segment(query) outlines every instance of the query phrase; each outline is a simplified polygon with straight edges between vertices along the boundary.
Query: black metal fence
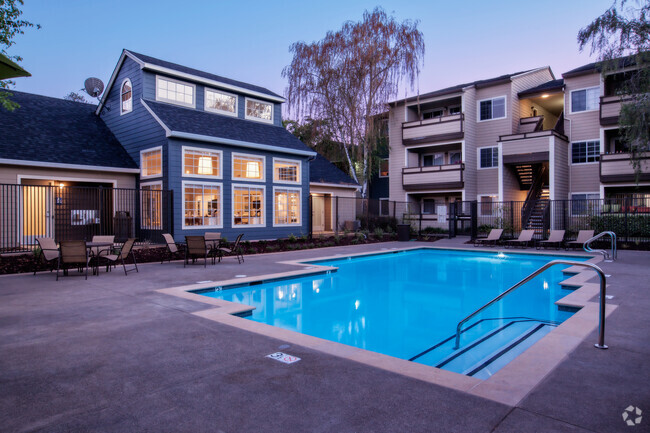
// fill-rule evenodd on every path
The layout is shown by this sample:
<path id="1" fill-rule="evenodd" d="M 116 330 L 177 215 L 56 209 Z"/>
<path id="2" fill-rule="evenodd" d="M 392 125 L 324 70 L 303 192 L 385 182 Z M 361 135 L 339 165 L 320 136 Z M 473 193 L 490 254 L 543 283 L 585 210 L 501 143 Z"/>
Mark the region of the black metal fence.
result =
<path id="1" fill-rule="evenodd" d="M 12 251 L 33 248 L 37 237 L 52 237 L 57 241 L 73 239 L 91 240 L 94 235 L 115 235 L 115 242 L 122 242 L 130 237 L 134 237 L 140 242 L 163 243 L 162 233 L 173 233 L 172 191 L 156 189 L 135 189 L 71 186 L 28 185 L 0 184 L 0 251 Z"/>

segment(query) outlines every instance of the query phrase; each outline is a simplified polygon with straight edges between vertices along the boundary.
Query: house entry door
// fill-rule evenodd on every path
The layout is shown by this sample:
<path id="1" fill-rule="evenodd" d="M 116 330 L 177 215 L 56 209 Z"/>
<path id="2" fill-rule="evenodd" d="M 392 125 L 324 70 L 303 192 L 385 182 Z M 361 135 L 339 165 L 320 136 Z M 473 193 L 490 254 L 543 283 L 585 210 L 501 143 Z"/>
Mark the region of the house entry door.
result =
<path id="1" fill-rule="evenodd" d="M 54 237 L 53 226 L 54 221 L 53 206 L 53 188 L 49 186 L 35 185 L 22 185 L 20 197 L 22 202 L 20 207 L 21 213 L 21 232 L 19 237 L 23 245 L 35 245 L 37 237 Z"/>
<path id="2" fill-rule="evenodd" d="M 312 203 L 312 232 L 320 232 L 324 231 L 325 216 L 324 209 L 325 211 L 324 200 L 324 196 L 311 195 Z"/>

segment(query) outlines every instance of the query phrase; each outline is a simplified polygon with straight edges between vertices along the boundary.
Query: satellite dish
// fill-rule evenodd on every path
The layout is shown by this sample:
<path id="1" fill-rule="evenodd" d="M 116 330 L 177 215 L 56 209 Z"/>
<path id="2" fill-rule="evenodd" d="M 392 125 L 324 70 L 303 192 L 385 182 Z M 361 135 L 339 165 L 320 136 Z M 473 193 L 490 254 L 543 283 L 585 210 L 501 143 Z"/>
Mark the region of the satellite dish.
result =
<path id="1" fill-rule="evenodd" d="M 90 77 L 85 80 L 84 85 L 85 91 L 91 96 L 96 98 L 100 96 L 104 89 L 104 84 L 99 78 Z"/>

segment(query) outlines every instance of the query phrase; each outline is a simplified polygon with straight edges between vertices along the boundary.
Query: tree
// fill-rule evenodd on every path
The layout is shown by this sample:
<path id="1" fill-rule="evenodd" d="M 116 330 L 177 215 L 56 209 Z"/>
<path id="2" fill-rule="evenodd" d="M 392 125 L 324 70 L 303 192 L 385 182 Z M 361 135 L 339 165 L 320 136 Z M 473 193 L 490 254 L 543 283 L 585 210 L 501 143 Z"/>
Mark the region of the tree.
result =
<path id="1" fill-rule="evenodd" d="M 35 26 L 32 22 L 20 19 L 22 12 L 18 7 L 24 5 L 23 0 L 2 0 L 0 3 L 0 53 L 12 60 L 16 62 L 22 61 L 21 57 L 17 55 L 10 56 L 6 50 L 15 44 L 14 37 L 20 34 L 24 34 L 24 29 Z M 11 112 L 18 107 L 18 104 L 10 100 L 11 93 L 7 92 L 0 92 L 0 105 Z M 14 84 L 12 80 L 0 80 L 0 89 L 5 89 Z M 36 25 L 39 29 L 40 25 Z"/>
<path id="2" fill-rule="evenodd" d="M 423 35 L 418 29 L 418 21 L 407 20 L 401 23 L 378 7 L 371 12 L 365 11 L 361 22 L 347 22 L 336 32 L 329 31 L 321 41 L 311 43 L 297 42 L 291 45 L 290 50 L 293 54 L 292 62 L 284 68 L 282 74 L 288 81 L 286 92 L 289 114 L 293 110 L 300 119 L 310 118 L 327 128 L 327 136 L 340 145 L 347 161 L 348 172 L 362 187 L 362 196 L 366 195 L 372 168 L 373 151 L 381 128 L 376 116 L 387 110 L 387 103 L 396 97 L 400 85 L 405 79 L 412 87 L 417 77 L 424 53 Z"/>
<path id="3" fill-rule="evenodd" d="M 87 100 L 86 100 L 84 96 L 76 92 L 72 91 L 62 98 L 65 100 L 77 102 L 86 103 L 91 103 Z"/>
<path id="4" fill-rule="evenodd" d="M 581 52 L 588 44 L 592 54 L 597 53 L 603 76 L 633 65 L 632 70 L 625 70 L 626 78 L 619 92 L 626 99 L 622 104 L 619 119 L 619 125 L 622 137 L 630 149 L 631 163 L 634 169 L 637 183 L 640 177 L 643 158 L 649 149 L 650 135 L 650 1 L 646 0 L 637 1 L 615 0 L 613 5 L 586 27 L 578 32 L 578 42 Z"/>

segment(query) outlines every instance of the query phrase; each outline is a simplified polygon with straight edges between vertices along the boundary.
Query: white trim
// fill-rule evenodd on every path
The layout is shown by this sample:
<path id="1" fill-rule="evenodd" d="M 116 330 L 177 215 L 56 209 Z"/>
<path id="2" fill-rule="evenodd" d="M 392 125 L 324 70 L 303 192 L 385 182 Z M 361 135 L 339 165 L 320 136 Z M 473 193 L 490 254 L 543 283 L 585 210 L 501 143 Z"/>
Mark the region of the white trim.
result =
<path id="1" fill-rule="evenodd" d="M 113 183 L 113 188 L 117 188 L 117 180 L 113 179 L 86 178 L 79 178 L 75 177 L 63 176 L 36 175 L 18 174 L 17 177 L 17 184 L 21 184 L 22 179 L 49 180 L 55 182 L 56 180 L 76 182 L 84 182 L 107 183 Z M 58 186 L 57 184 L 52 186 Z"/>
<path id="2" fill-rule="evenodd" d="M 210 88 L 208 87 L 204 87 L 204 96 L 203 111 L 210 112 L 230 116 L 234 117 L 238 117 L 238 103 L 239 99 L 237 95 L 219 90 Z M 226 96 L 235 97 L 235 103 L 234 112 L 231 112 L 207 107 L 206 103 L 207 99 L 207 93 L 209 92 L 218 93 Z"/>
<path id="3" fill-rule="evenodd" d="M 133 86 L 131 81 L 127 76 L 122 82 L 119 89 L 119 95 L 120 115 L 122 115 L 127 114 L 133 111 L 134 99 L 134 91 Z M 123 88 L 126 82 L 128 82 L 131 89 L 131 106 L 130 110 L 127 111 L 123 110 L 123 106 L 122 95 Z"/>
<path id="4" fill-rule="evenodd" d="M 555 136 L 552 135 L 550 138 L 549 147 L 549 200 L 555 200 Z"/>
<path id="5" fill-rule="evenodd" d="M 135 174 L 140 173 L 140 168 L 126 168 L 110 167 L 98 166 L 82 165 L 62 163 L 56 163 L 40 161 L 33 161 L 10 159 L 0 158 L 0 164 L 25 166 L 62 169 L 72 169 L 84 171 L 93 171 L 112 172 L 131 173 Z"/>
<path id="6" fill-rule="evenodd" d="M 309 185 L 312 186 L 332 187 L 336 188 L 349 189 L 359 190 L 361 187 L 356 185 L 348 184 L 342 184 L 326 183 L 314 182 L 310 182 Z"/>
<path id="7" fill-rule="evenodd" d="M 262 155 L 240 153 L 236 152 L 231 152 L 231 179 L 234 181 L 238 181 L 255 182 L 262 183 L 266 181 L 266 156 Z M 260 171 L 261 175 L 261 179 L 253 179 L 237 177 L 235 175 L 235 170 L 234 163 L 236 157 L 250 158 L 254 160 L 262 160 L 262 166 Z"/>
<path id="8" fill-rule="evenodd" d="M 192 83 L 186 82 L 160 75 L 155 75 L 155 101 L 162 102 L 180 106 L 192 108 L 196 108 L 196 101 L 197 97 L 196 92 L 196 85 Z M 190 104 L 167 98 L 163 98 L 158 96 L 159 82 L 161 80 L 163 80 L 190 87 L 192 87 L 193 91 L 192 96 L 192 103 Z"/>
<path id="9" fill-rule="evenodd" d="M 463 140 L 454 140 L 450 141 L 440 142 L 426 144 L 416 145 L 405 147 L 405 150 L 415 149 L 419 148 L 428 147 L 436 148 L 435 147 L 443 146 L 451 144 L 461 144 L 465 141 Z"/>
<path id="10" fill-rule="evenodd" d="M 499 165 L 490 167 L 481 167 L 481 160 L 480 155 L 481 149 L 496 148 L 498 153 L 498 158 L 500 158 L 501 152 L 499 152 L 499 146 L 497 145 L 495 146 L 491 146 L 477 147 L 477 170 L 481 170 L 494 169 L 499 167 Z M 500 160 L 499 161 L 498 159 L 497 164 L 499 164 Z"/>
<path id="11" fill-rule="evenodd" d="M 599 104 L 593 109 L 588 109 L 580 111 L 575 111 L 573 110 L 572 101 L 572 95 L 574 92 L 590 90 L 591 89 L 598 89 L 599 97 L 601 93 L 600 88 L 600 86 L 590 86 L 588 87 L 587 87 L 576 89 L 570 91 L 568 96 L 568 100 L 570 108 L 569 114 L 575 114 L 591 112 L 598 111 L 600 110 Z M 585 94 L 586 96 L 586 91 Z"/>
<path id="12" fill-rule="evenodd" d="M 502 120 L 508 118 L 508 102 L 507 95 L 498 96 L 482 99 L 477 101 L 477 122 L 486 122 L 496 120 Z M 496 118 L 492 117 L 489 119 L 480 119 L 480 108 L 481 102 L 488 101 L 488 100 L 493 101 L 496 99 L 501 99 L 502 97 L 504 100 L 504 116 Z M 493 108 L 493 103 L 492 106 Z"/>
<path id="13" fill-rule="evenodd" d="M 569 147 L 568 151 L 569 161 L 571 166 L 583 166 L 588 165 L 599 164 L 600 156 L 603 152 L 602 151 L 602 143 L 599 138 L 595 139 L 591 139 L 579 140 L 569 142 Z M 584 162 L 580 162 L 574 163 L 572 155 L 573 155 L 572 149 L 574 143 L 585 143 L 592 142 L 595 141 L 599 141 L 599 155 L 598 153 L 599 161 Z"/>
<path id="14" fill-rule="evenodd" d="M 477 212 L 478 216 L 494 216 L 495 214 L 494 210 L 495 210 L 493 206 L 492 209 L 493 212 L 489 213 L 491 214 L 483 214 L 481 210 L 481 203 L 483 202 L 482 198 L 487 197 L 492 197 L 497 199 L 490 202 L 492 203 L 499 202 L 499 197 L 497 192 L 497 194 L 489 193 L 483 193 L 481 194 L 477 194 L 477 208 L 478 206 Z"/>
<path id="15" fill-rule="evenodd" d="M 167 137 L 201 141 L 212 143 L 225 144 L 249 148 L 259 150 L 265 150 L 289 154 L 308 156 L 315 156 L 317 152 L 311 151 L 306 151 L 280 147 L 276 146 L 242 141 L 196 134 L 176 131 L 170 131 Z"/>
<path id="16" fill-rule="evenodd" d="M 109 93 L 113 86 L 126 57 L 128 56 L 142 67 L 144 63 L 125 50 L 123 50 L 106 87 L 105 90 L 95 111 L 95 115 L 100 115 L 102 110 L 105 105 Z"/>
<path id="17" fill-rule="evenodd" d="M 272 209 L 272 227 L 290 227 L 301 226 L 303 221 L 302 208 L 302 189 L 294 187 L 286 186 L 273 186 Z M 299 212 L 299 223 L 276 224 L 275 217 L 275 209 L 276 211 L 275 201 L 276 195 L 275 197 L 276 190 L 290 191 L 294 191 L 298 192 L 299 202 L 298 206 Z"/>
<path id="18" fill-rule="evenodd" d="M 245 104 L 244 109 L 245 119 L 270 124 L 274 124 L 274 111 L 275 107 L 272 102 L 265 101 L 257 99 L 245 97 Z M 247 113 L 247 105 L 249 101 L 269 105 L 271 106 L 271 119 L 269 120 L 253 116 L 249 116 Z"/>
<path id="19" fill-rule="evenodd" d="M 422 105 L 430 103 L 435 102 L 462 97 L 462 91 L 456 91 L 458 92 L 453 92 L 425 98 L 421 98 L 417 101 L 405 102 L 406 107 L 410 108 L 413 107 L 417 107 L 418 105 Z M 404 100 L 396 101 L 397 102 L 406 101 Z M 406 99 L 410 99 L 410 97 Z"/>
<path id="20" fill-rule="evenodd" d="M 166 135 L 166 137 L 170 137 L 172 133 L 172 132 L 164 123 L 153 111 L 143 99 L 140 99 L 141 103 L 146 109 L 150 114 L 159 124 L 165 131 Z"/>
<path id="21" fill-rule="evenodd" d="M 160 209 L 161 221 L 159 227 L 147 226 L 144 223 L 143 201 L 143 195 L 142 193 L 139 194 L 140 198 L 140 223 L 141 227 L 145 229 L 156 230 L 162 230 L 163 226 L 162 193 L 163 188 L 163 184 L 162 180 L 155 181 L 142 183 L 141 182 L 139 188 L 140 192 L 142 191 L 142 187 L 156 185 L 160 185 L 160 192 L 161 196 Z"/>
<path id="22" fill-rule="evenodd" d="M 223 179 L 223 152 L 220 150 L 190 146 L 183 145 L 181 148 L 181 159 L 182 157 L 181 166 L 181 177 L 191 178 L 214 179 Z M 211 175 L 193 174 L 189 174 L 185 173 L 185 154 L 187 150 L 191 151 L 195 151 L 218 155 L 218 176 Z"/>
<path id="23" fill-rule="evenodd" d="M 497 142 L 498 160 L 498 171 L 497 175 L 498 179 L 498 191 L 497 200 L 500 202 L 504 201 L 503 182 L 503 161 L 502 142 Z M 478 157 L 480 158 L 480 151 Z M 479 163 L 480 165 L 480 160 Z"/>
<path id="24" fill-rule="evenodd" d="M 302 161 L 298 160 L 287 159 L 274 157 L 272 159 L 273 169 L 272 167 L 273 175 L 273 183 L 285 184 L 294 185 L 298 185 L 302 184 L 301 179 L 302 181 Z M 276 174 L 275 170 L 275 166 L 276 162 L 293 164 L 297 164 L 298 169 L 297 174 L 297 181 L 290 181 L 276 180 L 275 175 Z"/>
<path id="25" fill-rule="evenodd" d="M 155 146 L 155 147 L 144 149 L 139 151 L 140 159 L 139 157 L 140 173 L 140 179 L 151 179 L 163 176 L 163 153 L 162 146 Z M 142 174 L 143 166 L 143 153 L 148 153 L 158 151 L 159 149 L 161 156 L 161 170 L 160 174 L 146 175 L 146 176 Z"/>
<path id="26" fill-rule="evenodd" d="M 550 67 L 551 66 L 545 66 L 543 67 L 539 67 L 535 69 L 530 70 L 510 77 L 512 82 L 512 79 L 521 77 L 530 74 L 541 71 L 541 70 L 548 69 L 554 81 L 555 77 Z"/>
<path id="27" fill-rule="evenodd" d="M 183 180 L 181 183 L 182 194 L 181 192 L 182 216 L 182 230 L 190 230 L 210 228 L 223 228 L 223 224 L 225 208 L 223 198 L 224 194 L 223 189 L 223 184 L 220 182 L 208 182 L 189 180 Z M 185 223 L 185 187 L 187 184 L 192 185 L 201 185 L 204 189 L 206 185 L 208 186 L 215 186 L 219 187 L 219 196 L 218 200 L 219 206 L 219 223 L 216 225 L 197 225 L 187 226 Z"/>
<path id="28" fill-rule="evenodd" d="M 390 208 L 388 214 L 383 214 L 382 211 L 382 207 L 381 202 L 384 201 L 388 201 L 390 205 L 390 198 L 380 198 L 378 199 L 379 203 L 379 215 L 382 216 L 390 216 Z"/>
<path id="29" fill-rule="evenodd" d="M 231 186 L 231 226 L 234 230 L 235 227 L 242 228 L 255 228 L 266 227 L 266 186 L 262 184 L 237 184 L 233 183 Z M 252 189 L 262 189 L 261 217 L 262 222 L 259 224 L 235 224 L 235 195 L 234 193 L 236 188 L 245 188 L 249 190 Z M 251 219 L 250 215 L 248 218 Z"/>
<path id="30" fill-rule="evenodd" d="M 378 178 L 389 178 L 390 176 L 390 162 L 389 158 L 381 158 L 381 161 L 386 161 L 388 162 L 388 175 L 381 176 L 381 162 L 380 163 L 378 175 Z"/>

